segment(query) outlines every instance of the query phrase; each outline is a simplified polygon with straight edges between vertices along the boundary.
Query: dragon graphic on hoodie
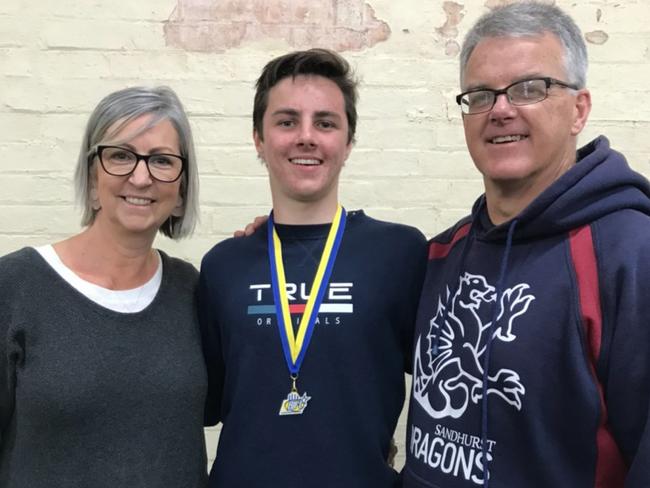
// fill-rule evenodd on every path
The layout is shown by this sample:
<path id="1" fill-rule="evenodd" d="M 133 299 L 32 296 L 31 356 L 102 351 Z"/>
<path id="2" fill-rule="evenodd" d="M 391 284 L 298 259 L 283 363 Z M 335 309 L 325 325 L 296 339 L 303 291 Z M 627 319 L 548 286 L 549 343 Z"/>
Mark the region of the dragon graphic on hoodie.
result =
<path id="1" fill-rule="evenodd" d="M 484 276 L 466 273 L 459 277 L 457 290 L 451 297 L 449 287 L 445 297 L 439 297 L 435 316 L 430 321 L 430 326 L 426 339 L 426 348 L 422 347 L 422 336 L 416 338 L 413 397 L 424 410 L 434 418 L 449 416 L 455 418 L 462 416 L 469 404 L 478 404 L 482 396 L 482 381 L 483 369 L 481 361 L 486 349 L 487 335 L 491 330 L 492 340 L 511 342 L 516 339 L 514 325 L 517 319 L 526 312 L 534 296 L 526 293 L 529 285 L 522 283 L 507 289 L 500 297 L 498 320 L 499 327 L 491 328 L 488 310 L 496 304 L 495 287 L 490 285 Z M 521 409 L 521 396 L 525 394 L 525 388 L 516 372 L 511 369 L 501 368 L 494 375 L 488 376 L 487 392 L 498 396 L 516 408 Z M 423 367 L 421 354 L 424 349 L 428 360 Z"/>

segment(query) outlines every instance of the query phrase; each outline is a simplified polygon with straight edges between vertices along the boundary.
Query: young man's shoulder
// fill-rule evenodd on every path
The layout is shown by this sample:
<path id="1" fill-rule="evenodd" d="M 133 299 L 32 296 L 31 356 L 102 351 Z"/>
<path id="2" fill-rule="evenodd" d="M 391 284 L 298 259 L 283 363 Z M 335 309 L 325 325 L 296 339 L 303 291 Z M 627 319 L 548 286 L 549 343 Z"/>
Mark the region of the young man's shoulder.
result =
<path id="1" fill-rule="evenodd" d="M 370 239 L 375 239 L 379 238 L 386 239 L 394 239 L 403 242 L 409 242 L 415 245 L 425 245 L 426 239 L 420 230 L 412 226 L 405 224 L 381 220 L 368 216 L 361 210 L 349 211 L 349 222 L 350 228 L 363 233 Z"/>
<path id="2" fill-rule="evenodd" d="M 343 245 L 347 255 L 359 256 L 356 261 L 361 266 L 381 267 L 387 273 L 412 273 L 417 282 L 426 268 L 427 241 L 423 234 L 415 227 L 399 223 L 389 222 L 376 219 L 367 216 L 362 213 L 350 216 L 349 239 L 344 238 Z"/>

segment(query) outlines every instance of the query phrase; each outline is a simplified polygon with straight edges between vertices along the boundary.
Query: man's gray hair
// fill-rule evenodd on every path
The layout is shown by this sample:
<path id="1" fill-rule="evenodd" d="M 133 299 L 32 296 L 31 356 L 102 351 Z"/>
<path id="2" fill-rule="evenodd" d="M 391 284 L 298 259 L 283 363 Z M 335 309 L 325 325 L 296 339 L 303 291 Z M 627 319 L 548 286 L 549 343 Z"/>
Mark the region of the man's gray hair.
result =
<path id="1" fill-rule="evenodd" d="M 465 69 L 472 52 L 480 41 L 486 38 L 505 37 L 523 37 L 538 36 L 548 32 L 558 37 L 564 48 L 564 61 L 566 74 L 568 82 L 582 88 L 586 87 L 586 76 L 588 64 L 587 51 L 581 31 L 572 18 L 557 6 L 534 2 L 519 2 L 497 8 L 483 15 L 466 34 L 460 54 L 460 82 L 463 89 Z"/>
<path id="2" fill-rule="evenodd" d="M 122 144 L 129 141 L 115 139 L 116 134 L 129 123 L 140 116 L 152 114 L 151 118 L 132 138 L 148 130 L 163 120 L 169 120 L 178 134 L 181 154 L 188 161 L 181 178 L 180 194 L 183 200 L 184 213 L 181 217 L 170 216 L 160 227 L 160 232 L 173 239 L 180 238 L 191 234 L 195 227 L 198 219 L 198 175 L 195 151 L 191 129 L 187 116 L 180 100 L 170 87 L 132 87 L 113 92 L 100 101 L 88 120 L 84 134 L 75 172 L 75 193 L 77 202 L 83 209 L 81 224 L 87 226 L 93 224 L 97 211 L 92 208 L 91 192 L 96 176 L 96 165 L 97 146 L 104 144 Z"/>

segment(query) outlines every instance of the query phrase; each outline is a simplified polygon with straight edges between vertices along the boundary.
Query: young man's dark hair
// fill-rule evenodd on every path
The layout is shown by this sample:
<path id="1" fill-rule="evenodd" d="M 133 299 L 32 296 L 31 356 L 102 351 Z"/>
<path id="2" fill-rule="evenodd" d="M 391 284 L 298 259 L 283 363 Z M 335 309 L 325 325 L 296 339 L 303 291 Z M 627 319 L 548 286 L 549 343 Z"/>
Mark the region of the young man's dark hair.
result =
<path id="1" fill-rule="evenodd" d="M 253 119 L 253 127 L 263 141 L 264 136 L 262 122 L 268 103 L 268 93 L 278 82 L 287 77 L 295 78 L 300 75 L 316 75 L 329 79 L 337 85 L 343 94 L 348 125 L 348 143 L 354 142 L 357 117 L 356 105 L 357 99 L 357 82 L 348 62 L 335 52 L 325 49 L 316 48 L 303 51 L 297 51 L 275 58 L 266 65 L 256 83 L 256 92 L 254 100 Z"/>

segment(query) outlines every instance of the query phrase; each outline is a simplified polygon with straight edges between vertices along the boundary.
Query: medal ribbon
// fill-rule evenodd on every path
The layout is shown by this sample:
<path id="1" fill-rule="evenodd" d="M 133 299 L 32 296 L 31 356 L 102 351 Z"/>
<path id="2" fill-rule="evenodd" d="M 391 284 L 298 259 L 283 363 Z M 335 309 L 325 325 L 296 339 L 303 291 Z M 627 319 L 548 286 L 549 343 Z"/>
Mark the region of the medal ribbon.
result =
<path id="1" fill-rule="evenodd" d="M 302 315 L 297 333 L 294 338 L 294 330 L 292 325 L 286 286 L 286 281 L 282 255 L 281 242 L 275 230 L 272 211 L 268 221 L 268 249 L 274 299 L 279 332 L 286 362 L 291 374 L 296 376 L 299 371 L 311 338 L 320 306 L 326 290 L 344 231 L 346 219 L 346 212 L 342 206 L 338 205 L 334 219 L 331 225 L 315 276 L 310 290 L 309 297 Z"/>

